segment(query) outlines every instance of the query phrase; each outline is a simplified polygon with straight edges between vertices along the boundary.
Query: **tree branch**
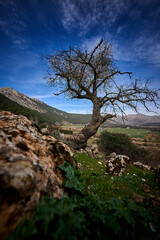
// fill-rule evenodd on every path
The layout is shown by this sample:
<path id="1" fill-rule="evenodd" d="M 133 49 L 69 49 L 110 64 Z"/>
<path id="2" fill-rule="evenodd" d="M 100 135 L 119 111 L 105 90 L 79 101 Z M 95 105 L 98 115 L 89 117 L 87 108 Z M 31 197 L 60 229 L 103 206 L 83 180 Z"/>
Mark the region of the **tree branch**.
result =
<path id="1" fill-rule="evenodd" d="M 97 85 L 96 89 L 98 89 L 107 79 L 111 79 L 113 77 L 117 74 L 123 75 L 124 74 L 128 74 L 131 80 L 131 76 L 132 72 L 124 72 L 116 71 L 114 72 L 108 76 L 106 77 Z"/>

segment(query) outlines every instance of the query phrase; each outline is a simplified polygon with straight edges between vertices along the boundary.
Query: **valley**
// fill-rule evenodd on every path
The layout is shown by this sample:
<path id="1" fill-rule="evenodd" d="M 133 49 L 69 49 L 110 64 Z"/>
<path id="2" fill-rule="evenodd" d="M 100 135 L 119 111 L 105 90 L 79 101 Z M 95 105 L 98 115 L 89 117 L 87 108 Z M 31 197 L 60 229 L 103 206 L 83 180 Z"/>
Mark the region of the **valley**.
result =
<path id="1" fill-rule="evenodd" d="M 25 116 L 36 123 L 40 129 L 46 129 L 45 131 L 49 133 L 50 132 L 49 128 L 54 128 L 54 126 L 59 125 L 58 131 L 62 131 L 65 135 L 65 139 L 68 136 L 67 133 L 76 134 L 80 132 L 84 126 L 90 122 L 91 118 L 91 114 L 73 114 L 62 111 L 56 108 L 50 106 L 39 100 L 34 98 L 30 98 L 24 94 L 17 91 L 9 87 L 0 88 L 0 110 L 10 111 L 16 114 L 21 114 Z M 138 146 L 146 149 L 152 151 L 157 150 L 155 151 L 160 151 L 160 116 L 148 116 L 141 114 L 135 114 L 133 115 L 128 115 L 124 123 L 120 117 L 120 116 L 109 120 L 102 125 L 96 134 L 88 140 L 88 144 L 94 144 L 99 135 L 102 131 L 106 130 L 112 133 L 119 133 L 128 135 L 133 143 Z"/>

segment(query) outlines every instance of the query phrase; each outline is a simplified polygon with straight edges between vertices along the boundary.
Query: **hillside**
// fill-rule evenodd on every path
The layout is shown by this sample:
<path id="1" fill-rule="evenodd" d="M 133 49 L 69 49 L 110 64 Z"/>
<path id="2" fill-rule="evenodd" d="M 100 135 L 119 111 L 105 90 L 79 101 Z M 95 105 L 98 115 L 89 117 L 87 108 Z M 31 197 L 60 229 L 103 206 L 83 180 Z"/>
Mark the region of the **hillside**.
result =
<path id="1" fill-rule="evenodd" d="M 113 127 L 115 126 L 122 127 L 128 127 L 126 126 L 135 127 L 148 127 L 152 128 L 156 127 L 160 127 L 160 116 L 157 115 L 153 116 L 149 116 L 142 114 L 129 114 L 123 123 L 123 121 L 121 117 L 119 116 L 116 118 L 111 119 L 102 125 L 104 125 L 104 127 L 110 126 Z"/>
<path id="2" fill-rule="evenodd" d="M 0 110 L 4 110 L 11 111 L 11 112 L 24 115 L 29 118 L 40 123 L 45 123 L 52 124 L 58 121 L 59 122 L 65 121 L 73 123 L 79 123 L 84 124 L 90 121 L 92 115 L 88 114 L 84 114 L 86 115 L 80 114 L 70 114 L 52 107 L 42 102 L 37 99 L 33 99 L 11 88 L 0 88 Z"/>
<path id="3" fill-rule="evenodd" d="M 40 123 L 45 123 L 52 124 L 56 122 L 61 122 L 65 121 L 76 124 L 85 124 L 91 121 L 91 114 L 71 114 L 60 110 L 50 106 L 39 100 L 35 98 L 31 98 L 22 93 L 19 92 L 11 88 L 7 87 L 2 87 L 4 88 L 0 88 L 0 110 L 7 110 L 15 113 L 24 115 L 33 120 Z M 125 125 L 124 124 L 120 116 L 119 116 L 108 121 L 103 125 L 107 126 L 111 125 L 115 126 L 129 126 L 152 127 L 159 127 L 160 125 L 160 116 L 149 116 L 141 114 L 131 114 L 127 116 L 127 120 L 125 120 Z"/>

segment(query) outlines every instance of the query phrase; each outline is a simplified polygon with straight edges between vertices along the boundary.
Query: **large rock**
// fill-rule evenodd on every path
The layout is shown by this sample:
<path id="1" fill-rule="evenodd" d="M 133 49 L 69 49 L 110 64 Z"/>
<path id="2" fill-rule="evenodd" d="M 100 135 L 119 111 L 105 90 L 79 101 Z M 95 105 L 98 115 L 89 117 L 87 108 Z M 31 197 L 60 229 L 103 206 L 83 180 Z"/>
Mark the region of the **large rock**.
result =
<path id="1" fill-rule="evenodd" d="M 25 117 L 21 115 L 16 115 L 10 112 L 0 111 L 0 193 L 1 191 L 0 200 L 0 239 L 4 239 L 11 230 L 23 219 L 24 215 L 31 213 L 43 195 L 49 195 L 60 199 L 64 193 L 62 186 L 63 178 L 59 166 L 65 161 L 74 164 L 73 154 L 68 146 L 59 142 L 53 136 L 44 136 L 39 133 L 33 122 L 30 121 Z"/>
<path id="2" fill-rule="evenodd" d="M 114 152 L 110 154 L 107 158 L 107 167 L 106 172 L 114 176 L 119 176 L 123 174 L 121 173 L 124 173 L 126 169 L 127 163 L 129 161 L 129 157 L 124 155 L 118 155 Z"/>

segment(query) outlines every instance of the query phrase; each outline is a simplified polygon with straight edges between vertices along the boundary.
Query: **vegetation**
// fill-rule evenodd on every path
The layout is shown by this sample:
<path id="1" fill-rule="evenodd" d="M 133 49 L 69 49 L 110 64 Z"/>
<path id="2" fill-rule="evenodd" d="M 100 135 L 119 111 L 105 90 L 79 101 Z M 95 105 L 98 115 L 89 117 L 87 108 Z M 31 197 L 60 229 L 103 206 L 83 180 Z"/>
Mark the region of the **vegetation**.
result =
<path id="1" fill-rule="evenodd" d="M 77 161 L 81 164 L 81 169 L 79 172 L 84 183 L 86 191 L 88 190 L 89 192 L 97 195 L 100 200 L 105 202 L 112 197 L 125 199 L 126 198 L 132 200 L 133 193 L 135 193 L 144 197 L 148 197 L 148 193 L 143 191 L 143 183 L 147 184 L 150 188 L 149 194 L 157 195 L 159 191 L 158 187 L 158 183 L 155 182 L 155 174 L 151 172 L 145 171 L 136 167 L 133 165 L 128 165 L 125 173 L 121 176 L 116 176 L 112 177 L 112 176 L 106 173 L 106 162 L 98 160 L 99 159 L 92 158 L 84 153 L 76 153 L 75 157 Z M 143 180 L 141 179 L 145 179 L 145 183 Z"/>
<path id="2" fill-rule="evenodd" d="M 25 107 L 11 100 L 0 93 L 0 110 L 9 111 L 10 111 L 16 114 L 21 114 L 32 120 L 38 122 L 36 123 L 41 124 L 45 122 L 46 122 L 46 120 L 44 116 L 40 113 L 36 111 Z"/>
<path id="3" fill-rule="evenodd" d="M 152 208 L 152 215 L 147 206 L 143 206 L 127 199 L 108 198 L 104 201 L 99 200 L 99 195 L 95 195 L 88 192 L 85 185 L 81 181 L 78 173 L 74 171 L 68 163 L 65 163 L 60 167 L 65 175 L 66 179 L 64 183 L 64 188 L 70 193 L 70 197 L 64 197 L 59 200 L 49 197 L 43 197 L 36 210 L 30 219 L 26 218 L 8 237 L 8 240 L 17 239 L 27 240 L 32 239 L 36 240 L 41 238 L 49 240 L 51 239 L 58 240 L 98 239 L 106 239 L 108 240 L 117 238 L 118 239 L 158 239 L 159 229 L 158 230 L 157 216 L 155 212 L 155 208 Z M 153 228 L 149 228 L 151 224 Z"/>
<path id="4" fill-rule="evenodd" d="M 147 155 L 147 151 L 143 149 L 139 148 L 132 143 L 130 139 L 126 134 L 116 133 L 111 133 L 107 131 L 104 131 L 100 133 L 100 136 L 98 140 L 97 141 L 98 147 L 99 145 L 99 150 L 105 154 L 107 156 L 113 152 L 115 152 L 118 154 L 126 155 L 128 156 L 133 160 L 137 160 L 141 158 L 143 158 Z"/>
<path id="5" fill-rule="evenodd" d="M 83 124 L 88 122 L 91 118 L 91 115 L 87 114 L 86 115 L 80 114 L 70 114 L 51 107 L 45 104 L 46 103 L 41 103 L 37 102 L 38 105 L 46 111 L 46 113 L 41 113 L 37 111 L 30 109 L 19 104 L 13 101 L 6 97 L 2 94 L 0 94 L 0 110 L 9 111 L 10 111 L 16 114 L 21 114 L 32 120 L 36 122 L 36 124 L 44 126 L 44 123 L 46 123 L 50 125 L 56 122 L 60 122 L 66 120 L 72 123 L 79 123 Z"/>
<path id="6" fill-rule="evenodd" d="M 47 77 L 48 84 L 54 87 L 58 86 L 60 90 L 56 95 L 64 94 L 71 99 L 86 99 L 92 102 L 93 106 L 92 118 L 90 123 L 83 128 L 80 133 L 73 138 L 68 138 L 68 141 L 73 148 L 78 149 L 86 147 L 88 139 L 92 136 L 95 135 L 99 127 L 107 120 L 113 118 L 120 112 L 124 118 L 125 114 L 124 108 L 128 107 L 135 111 L 137 111 L 139 104 L 149 111 L 146 103 L 152 103 L 155 107 L 159 107 L 157 101 L 159 99 L 158 92 L 160 90 L 153 90 L 149 88 L 148 80 L 141 82 L 140 79 L 132 79 L 132 72 L 121 72 L 115 64 L 112 53 L 113 51 L 111 45 L 102 39 L 92 50 L 82 49 L 75 47 L 71 47 L 67 50 L 62 50 L 58 51 L 53 54 L 48 54 L 43 57 L 48 65 Z M 118 80 L 117 82 L 115 77 L 125 75 L 129 76 L 130 83 L 120 84 Z"/>
<path id="7" fill-rule="evenodd" d="M 60 129 L 60 132 L 66 134 L 73 135 L 73 131 L 64 129 Z"/>
<path id="8" fill-rule="evenodd" d="M 144 139 L 148 134 L 153 133 L 150 129 L 146 129 L 134 128 L 107 128 L 107 131 L 113 133 L 118 133 L 125 134 L 134 138 L 140 138 Z"/>

